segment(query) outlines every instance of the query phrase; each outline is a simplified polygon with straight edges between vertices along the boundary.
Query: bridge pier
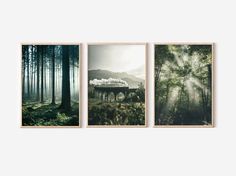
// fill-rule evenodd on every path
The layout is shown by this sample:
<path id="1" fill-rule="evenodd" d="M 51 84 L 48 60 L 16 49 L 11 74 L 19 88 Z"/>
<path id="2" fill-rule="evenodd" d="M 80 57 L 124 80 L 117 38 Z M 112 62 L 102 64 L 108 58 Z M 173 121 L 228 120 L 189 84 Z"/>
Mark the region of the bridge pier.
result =
<path id="1" fill-rule="evenodd" d="M 118 101 L 118 97 L 119 93 L 122 93 L 126 99 L 129 94 L 130 93 L 134 92 L 138 89 L 129 89 L 129 87 L 115 87 L 99 86 L 95 86 L 94 88 L 95 98 L 97 98 L 101 100 L 102 101 L 107 101 L 108 103 L 109 99 L 111 103 L 112 100 L 111 95 L 112 93 L 114 97 L 114 101 Z"/>

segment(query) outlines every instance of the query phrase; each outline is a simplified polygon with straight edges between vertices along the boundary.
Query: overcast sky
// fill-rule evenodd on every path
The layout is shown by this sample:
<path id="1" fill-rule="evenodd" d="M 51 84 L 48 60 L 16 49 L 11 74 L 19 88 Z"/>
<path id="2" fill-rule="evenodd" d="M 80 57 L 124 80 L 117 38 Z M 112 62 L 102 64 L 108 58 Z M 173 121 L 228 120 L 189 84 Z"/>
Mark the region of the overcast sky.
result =
<path id="1" fill-rule="evenodd" d="M 137 76 L 139 77 L 139 75 L 144 75 L 145 69 L 145 61 L 146 57 L 145 52 L 145 45 L 127 45 L 114 44 L 110 45 L 89 45 L 88 48 L 88 68 L 89 70 L 100 69 L 107 70 L 115 72 L 127 72 L 131 73 L 134 72 L 138 74 Z"/>

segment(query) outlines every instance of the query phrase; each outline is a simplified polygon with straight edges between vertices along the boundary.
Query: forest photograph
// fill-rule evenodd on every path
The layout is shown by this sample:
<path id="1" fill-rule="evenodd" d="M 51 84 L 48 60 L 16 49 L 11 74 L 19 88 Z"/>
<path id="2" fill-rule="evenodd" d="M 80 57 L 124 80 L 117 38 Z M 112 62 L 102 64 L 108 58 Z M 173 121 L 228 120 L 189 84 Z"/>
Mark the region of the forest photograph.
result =
<path id="1" fill-rule="evenodd" d="M 189 125 L 212 126 L 213 122 L 212 117 L 212 89 L 213 49 L 213 44 L 169 44 L 165 45 L 159 44 L 155 46 L 155 69 L 154 73 L 155 81 L 155 125 Z"/>
<path id="2" fill-rule="evenodd" d="M 79 126 L 79 71 L 80 67 L 79 62 L 79 45 L 22 45 L 22 121 L 22 126 Z"/>
<path id="3" fill-rule="evenodd" d="M 145 126 L 145 83 L 146 73 L 145 69 L 146 61 L 146 44 L 98 44 L 96 45 L 88 45 L 88 126 L 109 126 L 113 127 L 126 126 Z"/>

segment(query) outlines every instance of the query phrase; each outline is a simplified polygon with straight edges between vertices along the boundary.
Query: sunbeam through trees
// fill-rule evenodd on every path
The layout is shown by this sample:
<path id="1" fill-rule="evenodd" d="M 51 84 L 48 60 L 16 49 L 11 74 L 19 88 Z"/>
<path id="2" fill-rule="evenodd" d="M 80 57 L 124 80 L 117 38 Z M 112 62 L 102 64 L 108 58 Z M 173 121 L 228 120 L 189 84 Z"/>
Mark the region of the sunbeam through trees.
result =
<path id="1" fill-rule="evenodd" d="M 211 125 L 212 121 L 212 45 L 156 45 L 155 48 L 155 125 Z"/>

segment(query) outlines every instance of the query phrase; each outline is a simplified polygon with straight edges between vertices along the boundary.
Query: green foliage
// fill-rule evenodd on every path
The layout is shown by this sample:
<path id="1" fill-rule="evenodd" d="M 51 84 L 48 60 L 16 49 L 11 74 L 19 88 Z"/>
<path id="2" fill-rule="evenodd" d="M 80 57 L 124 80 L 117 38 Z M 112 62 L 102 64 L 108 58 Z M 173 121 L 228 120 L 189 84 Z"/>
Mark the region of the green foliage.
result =
<path id="1" fill-rule="evenodd" d="M 202 57 L 203 60 L 207 59 L 209 56 L 210 55 L 212 54 L 212 49 L 211 45 L 209 48 L 209 45 L 190 45 L 189 48 L 188 53 L 191 55 L 193 55 L 194 52 L 199 53 Z"/>
<path id="2" fill-rule="evenodd" d="M 89 103 L 89 125 L 144 125 L 145 123 L 145 104 L 143 103 L 115 103 L 117 102 L 111 103 L 106 103 L 104 102 L 102 103 L 96 100 L 90 100 Z"/>
<path id="3" fill-rule="evenodd" d="M 57 115 L 57 119 L 60 123 L 64 123 L 68 121 L 68 120 L 71 118 L 65 115 L 67 114 L 63 113 L 59 113 L 58 111 Z"/>
<path id="4" fill-rule="evenodd" d="M 161 65 L 165 62 L 164 61 L 168 60 L 172 60 L 174 59 L 174 55 L 170 52 L 167 45 L 156 45 L 155 48 L 155 65 Z"/>
<path id="5" fill-rule="evenodd" d="M 124 101 L 128 103 L 131 102 L 143 102 L 144 104 L 145 100 L 145 91 L 144 84 L 142 83 L 140 83 L 138 89 L 134 92 L 129 93 L 127 97 L 126 97 Z"/>
<path id="6" fill-rule="evenodd" d="M 89 105 L 88 111 L 89 119 L 88 118 L 89 125 L 144 125 L 145 123 L 145 88 L 143 83 L 141 82 L 137 90 L 129 93 L 122 102 L 114 102 L 116 101 L 110 102 L 102 101 L 98 99 L 94 98 L 92 86 L 90 86 L 89 91 L 89 101 L 88 105 Z"/>
<path id="7" fill-rule="evenodd" d="M 136 94 L 138 98 L 139 102 L 145 102 L 145 91 L 144 84 L 142 83 L 140 83 L 138 88 L 136 92 Z"/>
<path id="8" fill-rule="evenodd" d="M 211 123 L 211 75 L 212 49 L 211 45 L 157 45 L 155 48 L 155 110 L 155 123 L 161 125 L 198 124 L 207 124 Z"/>
<path id="9" fill-rule="evenodd" d="M 59 105 L 44 104 L 36 103 L 28 103 L 30 102 L 23 104 L 22 109 L 22 120 L 23 126 L 74 126 L 79 125 L 78 104 L 79 103 L 73 103 L 71 112 L 69 113 L 65 113 L 60 109 Z"/>

